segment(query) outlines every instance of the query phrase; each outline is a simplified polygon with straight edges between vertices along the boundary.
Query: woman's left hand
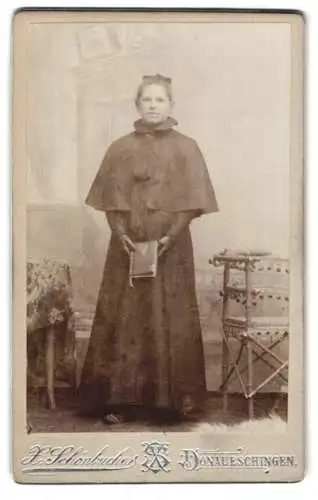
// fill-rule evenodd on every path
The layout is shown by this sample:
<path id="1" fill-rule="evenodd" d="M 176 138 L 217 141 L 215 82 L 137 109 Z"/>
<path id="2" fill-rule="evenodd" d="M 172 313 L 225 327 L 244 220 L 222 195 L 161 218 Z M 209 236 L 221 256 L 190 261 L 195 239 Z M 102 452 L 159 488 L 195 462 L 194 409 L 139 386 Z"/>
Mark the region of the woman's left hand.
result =
<path id="1" fill-rule="evenodd" d="M 166 253 L 171 243 L 171 238 L 168 236 L 164 236 L 158 241 L 159 245 L 159 252 L 158 256 L 160 257 L 162 254 Z"/>

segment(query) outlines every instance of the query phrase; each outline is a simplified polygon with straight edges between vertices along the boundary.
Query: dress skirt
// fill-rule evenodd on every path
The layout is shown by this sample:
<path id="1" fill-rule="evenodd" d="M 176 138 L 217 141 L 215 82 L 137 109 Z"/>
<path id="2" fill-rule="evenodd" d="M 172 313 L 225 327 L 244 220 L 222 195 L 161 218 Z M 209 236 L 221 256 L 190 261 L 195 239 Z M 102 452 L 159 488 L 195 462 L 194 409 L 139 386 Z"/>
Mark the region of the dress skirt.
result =
<path id="1" fill-rule="evenodd" d="M 204 358 L 200 323 L 196 296 L 193 251 L 190 231 L 187 227 L 180 233 L 167 253 L 159 258 L 157 274 L 156 278 L 140 278 L 134 280 L 134 287 L 130 286 L 128 277 L 129 267 L 129 259 L 116 235 L 112 233 L 101 283 L 87 354 L 82 373 L 79 391 L 81 409 L 92 413 L 106 411 L 109 405 L 133 405 L 151 408 L 163 408 L 181 411 L 187 405 L 199 407 L 204 400 L 206 388 Z M 146 237 L 159 237 L 166 232 L 162 224 L 152 226 L 160 229 Z"/>

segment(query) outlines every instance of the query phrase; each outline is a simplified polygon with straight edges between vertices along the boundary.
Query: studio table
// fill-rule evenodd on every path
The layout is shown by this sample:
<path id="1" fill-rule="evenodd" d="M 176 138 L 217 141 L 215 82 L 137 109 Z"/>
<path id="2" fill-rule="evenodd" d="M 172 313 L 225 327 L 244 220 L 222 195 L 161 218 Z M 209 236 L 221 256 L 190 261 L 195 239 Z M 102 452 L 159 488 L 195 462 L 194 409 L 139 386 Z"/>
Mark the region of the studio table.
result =
<path id="1" fill-rule="evenodd" d="M 75 375 L 76 369 L 74 313 L 72 302 L 72 284 L 70 268 L 66 262 L 47 259 L 41 260 L 28 260 L 27 265 L 27 333 L 28 369 L 28 387 L 38 387 L 44 384 L 47 390 L 48 405 L 51 410 L 55 410 L 55 382 L 59 381 L 71 387 L 75 387 Z"/>

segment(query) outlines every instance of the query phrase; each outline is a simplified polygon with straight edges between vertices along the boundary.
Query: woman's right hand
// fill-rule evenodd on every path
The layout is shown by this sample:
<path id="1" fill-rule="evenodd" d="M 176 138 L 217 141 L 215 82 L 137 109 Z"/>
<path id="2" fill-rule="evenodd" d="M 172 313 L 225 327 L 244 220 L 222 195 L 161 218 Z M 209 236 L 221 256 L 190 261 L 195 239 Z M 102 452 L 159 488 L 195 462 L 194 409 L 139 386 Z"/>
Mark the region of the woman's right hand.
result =
<path id="1" fill-rule="evenodd" d="M 120 239 L 121 243 L 124 250 L 128 255 L 132 252 L 135 251 L 135 245 L 128 235 L 124 234 L 120 237 Z"/>

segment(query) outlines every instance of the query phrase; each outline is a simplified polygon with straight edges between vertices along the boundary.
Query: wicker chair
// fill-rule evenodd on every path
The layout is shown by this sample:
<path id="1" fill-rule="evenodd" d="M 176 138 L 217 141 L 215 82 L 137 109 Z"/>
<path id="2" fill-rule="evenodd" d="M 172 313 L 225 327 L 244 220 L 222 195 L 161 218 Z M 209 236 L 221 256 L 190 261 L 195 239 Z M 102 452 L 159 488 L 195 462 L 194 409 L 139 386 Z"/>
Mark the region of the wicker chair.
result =
<path id="1" fill-rule="evenodd" d="M 286 389 L 288 380 L 288 359 L 283 359 L 282 355 L 277 354 L 277 348 L 284 341 L 288 340 L 289 332 L 288 314 L 289 288 L 289 273 L 288 260 L 273 256 L 264 252 L 242 252 L 225 250 L 212 258 L 209 262 L 215 266 L 223 266 L 224 270 L 223 279 L 223 289 L 220 293 L 223 297 L 222 324 L 221 332 L 222 336 L 222 382 L 220 388 L 223 399 L 223 411 L 227 413 L 229 386 L 234 380 L 238 380 L 242 391 L 248 402 L 248 415 L 251 420 L 254 416 L 254 396 L 275 379 L 280 379 L 282 392 Z M 270 370 L 270 374 L 265 376 L 258 384 L 254 384 L 255 364 L 263 362 Z M 241 362 L 244 354 L 247 360 L 245 364 Z M 238 343 L 235 355 L 233 345 Z"/>

